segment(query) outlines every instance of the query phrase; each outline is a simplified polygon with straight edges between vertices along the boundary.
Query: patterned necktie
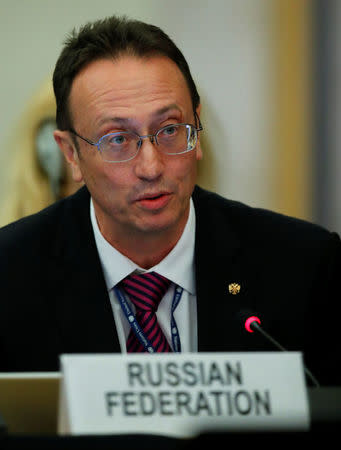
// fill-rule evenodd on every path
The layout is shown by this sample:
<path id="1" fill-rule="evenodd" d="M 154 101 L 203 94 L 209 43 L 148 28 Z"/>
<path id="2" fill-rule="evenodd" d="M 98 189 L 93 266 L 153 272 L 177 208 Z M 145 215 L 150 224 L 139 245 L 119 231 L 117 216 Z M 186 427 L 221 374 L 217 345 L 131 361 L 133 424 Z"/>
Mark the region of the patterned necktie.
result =
<path id="1" fill-rule="evenodd" d="M 162 331 L 157 321 L 156 312 L 160 302 L 167 290 L 171 282 L 166 278 L 154 272 L 139 274 L 133 274 L 121 281 L 122 285 L 125 291 L 136 308 L 135 317 L 143 332 L 152 345 L 155 352 L 172 352 L 167 340 Z M 127 353 L 138 352 L 147 352 L 144 346 L 131 328 L 127 341 Z"/>

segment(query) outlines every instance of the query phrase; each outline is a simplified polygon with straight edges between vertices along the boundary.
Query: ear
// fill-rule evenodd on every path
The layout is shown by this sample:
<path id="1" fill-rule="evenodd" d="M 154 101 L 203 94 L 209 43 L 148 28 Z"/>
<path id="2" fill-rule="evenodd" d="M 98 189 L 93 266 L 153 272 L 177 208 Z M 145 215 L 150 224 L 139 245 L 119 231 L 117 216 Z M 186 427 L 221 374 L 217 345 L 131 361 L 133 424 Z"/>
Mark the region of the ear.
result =
<path id="1" fill-rule="evenodd" d="M 200 132 L 198 132 L 198 140 L 196 148 L 196 158 L 197 160 L 201 160 L 203 156 L 203 154 L 200 141 Z M 201 104 L 199 104 L 196 110 L 197 117 L 200 118 L 201 106 Z M 198 124 L 197 125 L 198 127 Z"/>
<path id="2" fill-rule="evenodd" d="M 67 162 L 70 166 L 72 174 L 72 177 L 74 181 L 79 183 L 83 181 L 83 177 L 82 172 L 80 166 L 80 160 L 77 149 L 68 131 L 54 130 L 54 138 L 63 154 Z"/>

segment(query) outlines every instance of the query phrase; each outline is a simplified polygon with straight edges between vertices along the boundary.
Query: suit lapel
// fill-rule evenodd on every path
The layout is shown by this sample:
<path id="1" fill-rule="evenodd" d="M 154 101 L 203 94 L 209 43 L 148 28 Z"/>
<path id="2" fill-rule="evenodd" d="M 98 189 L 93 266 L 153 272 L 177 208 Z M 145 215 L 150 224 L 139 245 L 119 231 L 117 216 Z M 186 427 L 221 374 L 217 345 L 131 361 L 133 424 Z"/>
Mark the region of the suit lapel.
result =
<path id="1" fill-rule="evenodd" d="M 56 251 L 59 268 L 57 272 L 60 279 L 56 282 L 57 310 L 57 315 L 59 319 L 60 345 L 63 352 L 72 353 L 90 353 L 119 352 L 120 349 L 110 302 L 93 234 L 89 212 L 90 198 L 87 190 L 83 188 L 74 196 L 68 202 L 61 221 L 59 245 Z"/>
<path id="2" fill-rule="evenodd" d="M 241 241 L 236 231 L 226 218 L 226 212 L 222 213 L 220 202 L 216 202 L 215 197 L 196 187 L 193 197 L 196 215 L 196 242 L 195 255 L 198 317 L 198 349 L 205 352 L 218 351 L 236 351 L 255 350 L 263 347 L 262 339 L 253 334 L 247 333 L 239 316 L 240 311 L 244 309 L 255 309 L 255 297 L 257 282 L 257 267 L 249 260 Z M 235 293 L 239 286 L 239 292 Z"/>

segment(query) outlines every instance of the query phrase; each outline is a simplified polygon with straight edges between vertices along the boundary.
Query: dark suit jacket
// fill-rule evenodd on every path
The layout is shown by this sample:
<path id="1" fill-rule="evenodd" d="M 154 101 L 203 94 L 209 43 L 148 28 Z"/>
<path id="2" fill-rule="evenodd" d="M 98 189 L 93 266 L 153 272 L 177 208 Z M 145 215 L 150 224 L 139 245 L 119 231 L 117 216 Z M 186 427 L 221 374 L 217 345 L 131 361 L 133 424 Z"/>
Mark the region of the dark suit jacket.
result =
<path id="1" fill-rule="evenodd" d="M 289 350 L 303 351 L 305 363 L 322 384 L 341 384 L 338 369 L 340 362 L 340 292 L 337 288 L 337 277 L 340 273 L 341 246 L 339 237 L 315 225 L 225 199 L 196 187 L 193 197 L 196 214 L 196 241 L 195 254 L 198 312 L 198 351 L 215 352 L 274 350 L 273 346 L 260 335 L 246 333 L 238 313 L 245 307 L 257 312 L 266 331 Z M 20 220 L 0 229 L 0 371 L 44 371 L 59 370 L 59 355 L 63 353 L 103 353 L 120 351 L 113 315 L 95 243 L 89 215 L 89 193 L 85 187 L 76 194 L 53 205 L 37 214 Z M 229 293 L 229 283 L 238 283 L 241 288 L 239 294 Z"/>

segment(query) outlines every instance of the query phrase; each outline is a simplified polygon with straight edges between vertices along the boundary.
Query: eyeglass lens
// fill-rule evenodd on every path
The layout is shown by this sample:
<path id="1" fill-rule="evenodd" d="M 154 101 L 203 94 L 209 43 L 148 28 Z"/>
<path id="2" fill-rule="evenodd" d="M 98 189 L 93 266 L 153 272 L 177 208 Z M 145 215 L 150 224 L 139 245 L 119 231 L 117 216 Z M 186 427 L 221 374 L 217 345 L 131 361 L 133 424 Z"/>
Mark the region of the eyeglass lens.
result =
<path id="1" fill-rule="evenodd" d="M 168 154 L 178 154 L 193 150 L 197 141 L 197 132 L 194 126 L 185 124 L 169 125 L 161 129 L 156 133 L 155 140 L 159 151 Z M 99 146 L 103 159 L 107 161 L 114 162 L 125 161 L 133 158 L 137 153 L 142 142 L 140 137 L 136 134 L 131 132 L 122 132 L 120 133 L 114 133 L 104 136 L 100 142 Z"/>

